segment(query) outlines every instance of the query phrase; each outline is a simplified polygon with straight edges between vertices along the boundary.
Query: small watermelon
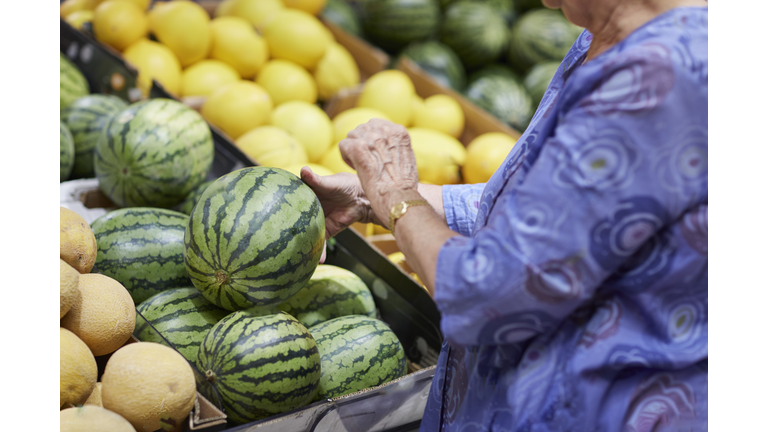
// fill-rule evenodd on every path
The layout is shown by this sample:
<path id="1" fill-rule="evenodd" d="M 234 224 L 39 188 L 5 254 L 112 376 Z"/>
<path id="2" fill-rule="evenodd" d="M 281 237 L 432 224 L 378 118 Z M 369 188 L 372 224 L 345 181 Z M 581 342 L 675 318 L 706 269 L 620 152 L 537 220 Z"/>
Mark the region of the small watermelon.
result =
<path id="1" fill-rule="evenodd" d="M 116 204 L 122 207 L 144 206 L 170 208 L 178 204 L 196 187 L 204 181 L 212 165 L 214 154 L 213 140 L 209 126 L 200 114 L 183 104 L 171 99 L 159 98 L 132 104 L 109 120 L 95 148 L 94 157 L 94 166 L 100 189 Z"/>
<path id="2" fill-rule="evenodd" d="M 362 31 L 360 21 L 351 5 L 345 0 L 327 0 L 327 2 L 321 13 L 321 17 L 339 27 L 348 33 L 360 37 L 362 36 Z"/>
<path id="3" fill-rule="evenodd" d="M 470 81 L 464 93 L 469 100 L 487 111 L 500 120 L 519 131 L 524 131 L 533 114 L 533 109 L 531 97 L 520 82 L 516 78 L 495 74 L 480 74 L 478 78 Z"/>
<path id="4" fill-rule="evenodd" d="M 364 32 L 367 38 L 380 47 L 387 51 L 394 52 L 414 41 L 424 40 L 436 34 L 439 28 L 440 8 L 438 0 L 364 0 L 362 4 L 362 22 Z"/>
<path id="5" fill-rule="evenodd" d="M 65 123 L 60 121 L 60 183 L 66 180 L 70 177 L 75 161 L 75 150 L 73 138 Z"/>
<path id="6" fill-rule="evenodd" d="M 64 54 L 60 52 L 60 111 L 67 107 L 71 103 L 75 100 L 90 93 L 88 82 L 76 65 L 69 60 Z"/>
<path id="7" fill-rule="evenodd" d="M 76 99 L 62 111 L 61 118 L 70 130 L 74 139 L 75 149 L 75 163 L 72 174 L 72 178 L 89 178 L 94 177 L 93 160 L 94 149 L 102 131 L 111 117 L 127 108 L 128 104 L 118 97 L 111 95 L 93 94 Z"/>
<path id="8" fill-rule="evenodd" d="M 184 264 L 183 256 L 184 244 L 184 235 L 189 217 L 184 214 L 167 209 L 135 207 L 115 210 L 104 215 L 92 222 L 91 227 L 97 242 L 97 256 L 92 272 L 104 274 L 125 285 L 136 305 L 158 293 L 169 289 L 192 286 Z"/>
<path id="9" fill-rule="evenodd" d="M 438 82 L 442 86 L 451 88 L 458 92 L 462 91 L 466 84 L 466 73 L 460 59 L 452 49 L 444 44 L 434 40 L 412 43 L 402 50 L 400 55 L 408 58 L 414 62 L 423 70 Z"/>
<path id="10" fill-rule="evenodd" d="M 152 342 L 163 343 L 161 336 L 166 340 L 192 364 L 196 362 L 198 349 L 209 330 L 219 321 L 232 312 L 221 309 L 206 300 L 195 287 L 186 287 L 166 290 L 151 297 L 136 306 L 137 310 L 147 321 L 137 318 L 134 334 L 139 340 Z M 147 322 L 157 331 L 152 330 Z"/>
<path id="11" fill-rule="evenodd" d="M 569 22 L 559 10 L 545 9 L 534 9 L 524 13 L 511 28 L 508 55 L 510 62 L 515 68 L 524 73 L 535 64 L 546 61 L 561 61 L 571 48 L 583 29 Z"/>
<path id="12" fill-rule="evenodd" d="M 185 198 L 179 206 L 179 211 L 188 215 L 192 213 L 194 207 L 200 197 L 204 192 L 210 184 L 212 184 L 214 180 L 209 180 L 201 184 L 186 196 Z"/>
<path id="13" fill-rule="evenodd" d="M 259 166 L 241 169 L 222 176 L 207 188 L 194 207 L 184 238 L 185 244 L 184 260 L 193 283 L 209 301 L 229 311 L 280 303 L 297 293 L 308 281 L 318 265 L 324 244 L 325 230 L 324 216 L 319 200 L 312 190 L 295 175 L 283 169 Z"/>
<path id="14" fill-rule="evenodd" d="M 534 65 L 526 75 L 523 81 L 523 83 L 526 89 L 531 96 L 533 105 L 534 107 L 538 107 L 550 83 L 560 66 L 560 62 L 556 61 L 552 61 L 550 62 L 544 62 Z"/>
<path id="15" fill-rule="evenodd" d="M 476 68 L 494 61 L 502 54 L 507 47 L 508 41 L 508 31 L 506 22 L 497 9 L 487 3 L 465 0 L 450 4 L 446 9 L 440 29 L 440 41 L 454 50 L 467 68 Z"/>
<path id="16" fill-rule="evenodd" d="M 404 350 L 398 338 L 385 323 L 377 319 L 359 315 L 350 315 L 333 319 L 314 326 L 309 329 L 317 345 L 321 359 L 321 374 L 317 399 L 330 399 L 387 383 L 406 374 L 406 359 Z"/>
<path id="17" fill-rule="evenodd" d="M 320 357 L 317 346 L 309 331 L 294 318 L 285 313 L 256 317 L 250 315 L 245 311 L 238 311 L 230 314 L 214 325 L 205 337 L 199 349 L 196 365 L 218 392 L 229 420 L 235 423 L 246 423 L 300 407 L 312 401 L 317 392 L 321 372 Z"/>

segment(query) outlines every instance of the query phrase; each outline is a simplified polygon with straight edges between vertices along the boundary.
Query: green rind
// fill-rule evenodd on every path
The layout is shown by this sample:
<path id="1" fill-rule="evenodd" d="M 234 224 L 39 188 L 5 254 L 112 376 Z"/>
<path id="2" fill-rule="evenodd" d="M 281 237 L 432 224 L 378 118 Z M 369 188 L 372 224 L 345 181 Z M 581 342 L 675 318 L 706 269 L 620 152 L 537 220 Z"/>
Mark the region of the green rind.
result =
<path id="1" fill-rule="evenodd" d="M 209 186 L 214 182 L 214 180 L 210 180 L 204 182 L 197 187 L 191 192 L 187 195 L 179 206 L 179 211 L 188 215 L 192 213 L 195 205 L 207 188 Z"/>
<path id="2" fill-rule="evenodd" d="M 197 289 L 192 287 L 170 289 L 157 294 L 139 304 L 136 309 L 148 321 L 137 319 L 134 334 L 139 340 L 152 342 L 163 343 L 160 335 L 164 338 L 192 364 L 196 362 L 198 349 L 210 329 L 230 312 L 220 308 L 207 301 Z M 152 330 L 147 321 L 151 324 L 157 332 Z"/>
<path id="3" fill-rule="evenodd" d="M 94 149 L 104 128 L 111 117 L 127 108 L 128 104 L 120 98 L 113 95 L 92 94 L 78 98 L 62 111 L 61 118 L 66 124 L 73 136 L 75 147 L 75 163 L 71 177 L 76 178 L 89 178 L 94 177 L 93 158 Z"/>
<path id="4" fill-rule="evenodd" d="M 531 98 L 521 83 L 513 78 L 492 74 L 481 77 L 469 83 L 464 93 L 469 100 L 519 131 L 524 131 L 533 115 L 533 108 Z"/>
<path id="5" fill-rule="evenodd" d="M 440 12 L 440 7 L 437 0 L 364 0 L 362 4 L 362 23 L 364 32 L 367 38 L 382 48 L 391 52 L 396 51 L 414 41 L 424 40 L 436 34 L 439 30 Z"/>
<path id="6" fill-rule="evenodd" d="M 360 37 L 362 36 L 362 28 L 359 20 L 352 6 L 345 0 L 327 0 L 327 3 L 321 13 L 321 17 L 341 28 L 351 34 Z"/>
<path id="7" fill-rule="evenodd" d="M 71 134 L 65 123 L 60 121 L 60 183 L 66 180 L 70 177 L 75 161 L 75 149 L 72 135 Z"/>
<path id="8" fill-rule="evenodd" d="M 446 8 L 440 30 L 440 41 L 454 50 L 464 65 L 468 68 L 476 68 L 494 61 L 504 52 L 508 45 L 509 33 L 506 22 L 498 10 L 489 4 L 473 1 L 463 0 L 451 4 Z"/>
<path id="9" fill-rule="evenodd" d="M 423 70 L 431 76 L 440 84 L 446 87 L 449 87 L 459 92 L 463 90 L 466 84 L 466 75 L 464 67 L 461 60 L 451 48 L 437 41 L 431 40 L 428 41 L 411 43 L 401 52 L 401 56 L 405 56 L 413 61 Z"/>
<path id="10" fill-rule="evenodd" d="M 168 208 L 177 205 L 196 187 L 204 181 L 212 164 L 214 152 L 212 136 L 208 125 L 200 114 L 181 103 L 170 99 L 158 98 L 133 104 L 110 119 L 94 150 L 94 167 L 100 188 L 113 202 L 122 207 L 146 206 Z"/>
<path id="11" fill-rule="evenodd" d="M 534 9 L 524 13 L 511 28 L 508 57 L 512 65 L 521 72 L 525 73 L 535 64 L 546 61 L 561 61 L 573 45 L 583 29 L 569 22 L 559 10 L 545 9 Z"/>
<path id="12" fill-rule="evenodd" d="M 531 96 L 533 105 L 534 107 L 538 107 L 550 83 L 560 66 L 560 62 L 554 61 L 549 62 L 544 62 L 534 65 L 525 77 L 523 83 L 526 89 Z"/>
<path id="13" fill-rule="evenodd" d="M 200 345 L 196 366 L 206 375 L 221 397 L 228 419 L 236 423 L 246 423 L 303 406 L 312 400 L 317 391 L 321 373 L 320 357 L 317 346 L 309 331 L 294 318 L 284 313 L 259 317 L 253 317 L 243 310 L 230 314 L 213 326 Z"/>
<path id="14" fill-rule="evenodd" d="M 91 224 L 97 243 L 97 256 L 92 272 L 107 275 L 124 285 L 131 295 L 136 305 L 161 292 L 169 289 L 192 286 L 184 263 L 183 255 L 184 247 L 184 235 L 189 217 L 181 213 L 166 209 L 140 207 L 114 210 L 98 218 Z"/>
<path id="15" fill-rule="evenodd" d="M 321 323 L 309 329 L 317 344 L 322 364 L 318 395 L 318 399 L 334 398 L 372 387 L 384 384 L 406 374 L 406 359 L 403 347 L 396 336 L 385 323 L 377 319 L 358 315 L 351 315 L 337 318 Z"/>
<path id="16" fill-rule="evenodd" d="M 76 65 L 69 60 L 64 54 L 60 52 L 60 112 L 75 100 L 83 96 L 88 95 L 90 91 L 87 81 Z"/>
<path id="17" fill-rule="evenodd" d="M 296 176 L 279 168 L 249 167 L 224 175 L 208 187 L 194 208 L 184 237 L 185 249 L 184 257 L 186 266 L 193 283 L 209 301 L 225 309 L 234 310 L 280 303 L 294 295 L 306 284 L 319 263 L 325 236 L 324 216 L 319 200 L 312 190 Z"/>

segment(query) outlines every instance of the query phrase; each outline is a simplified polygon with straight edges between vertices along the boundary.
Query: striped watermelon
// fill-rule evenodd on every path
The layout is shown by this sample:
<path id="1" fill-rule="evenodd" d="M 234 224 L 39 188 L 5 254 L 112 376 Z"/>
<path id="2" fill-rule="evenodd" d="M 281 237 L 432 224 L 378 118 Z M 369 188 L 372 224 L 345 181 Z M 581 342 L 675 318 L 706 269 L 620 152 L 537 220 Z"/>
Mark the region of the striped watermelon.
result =
<path id="1" fill-rule="evenodd" d="M 556 61 L 538 63 L 533 66 L 525 77 L 523 83 L 526 89 L 531 96 L 534 107 L 538 107 L 550 83 L 560 66 L 560 62 Z"/>
<path id="2" fill-rule="evenodd" d="M 359 19 L 352 6 L 345 0 L 327 0 L 327 3 L 321 13 L 322 18 L 334 24 L 349 33 L 356 36 L 361 37 L 362 33 L 361 25 Z"/>
<path id="3" fill-rule="evenodd" d="M 522 72 L 527 72 L 534 64 L 546 61 L 561 61 L 579 36 L 583 29 L 569 22 L 559 10 L 545 9 L 534 9 L 524 13 L 511 28 L 508 56 L 512 65 Z"/>
<path id="4" fill-rule="evenodd" d="M 533 108 L 531 98 L 522 84 L 517 79 L 499 74 L 480 74 L 478 79 L 470 81 L 464 93 L 468 99 L 504 122 L 520 131 L 524 131 L 533 114 Z"/>
<path id="5" fill-rule="evenodd" d="M 212 184 L 214 180 L 210 180 L 204 182 L 197 187 L 191 192 L 187 195 L 179 206 L 179 211 L 188 215 L 191 214 L 194 207 L 200 197 L 204 192 L 210 184 Z"/>
<path id="6" fill-rule="evenodd" d="M 73 138 L 65 123 L 60 121 L 60 182 L 67 180 L 71 174 L 75 161 L 75 150 Z"/>
<path id="7" fill-rule="evenodd" d="M 209 126 L 199 113 L 175 100 L 159 98 L 133 104 L 110 119 L 95 148 L 94 166 L 100 189 L 116 204 L 123 207 L 145 206 L 169 208 L 178 204 L 196 187 L 204 181 L 211 167 L 214 155 L 213 141 Z"/>
<path id="8" fill-rule="evenodd" d="M 246 423 L 303 406 L 311 401 L 317 392 L 320 375 L 320 357 L 317 346 L 309 331 L 290 315 L 283 313 L 259 317 L 250 316 L 246 311 L 238 311 L 230 314 L 213 326 L 200 345 L 196 365 L 218 392 L 221 397 L 228 419 L 236 423 Z"/>
<path id="9" fill-rule="evenodd" d="M 90 94 L 88 82 L 80 71 L 64 54 L 60 52 L 60 111 L 62 110 L 77 98 Z"/>
<path id="10" fill-rule="evenodd" d="M 92 94 L 77 99 L 62 111 L 61 118 L 67 125 L 73 137 L 75 146 L 75 163 L 72 174 L 73 178 L 94 177 L 93 160 L 94 149 L 102 131 L 111 117 L 127 108 L 128 104 L 118 97 L 112 95 Z"/>
<path id="11" fill-rule="evenodd" d="M 498 10 L 486 3 L 464 0 L 449 5 L 446 9 L 440 29 L 440 41 L 454 50 L 467 68 L 476 68 L 496 60 L 506 49 L 508 42 L 508 31 L 506 22 Z"/>
<path id="12" fill-rule="evenodd" d="M 152 342 L 163 343 L 162 339 L 157 332 L 188 360 L 192 364 L 196 362 L 198 349 L 209 330 L 219 321 L 231 312 L 220 308 L 207 301 L 195 287 L 186 287 L 167 290 L 154 295 L 136 306 L 137 311 L 148 321 L 141 320 L 137 317 L 134 334 L 139 340 Z M 148 322 L 158 332 L 153 331 Z"/>
<path id="13" fill-rule="evenodd" d="M 318 265 L 324 243 L 325 229 L 323 212 L 319 201 L 313 191 L 296 176 L 282 169 L 266 167 L 248 167 L 222 176 L 206 189 L 194 208 L 184 237 L 185 247 L 184 260 L 193 283 L 210 302 L 229 310 L 234 310 L 280 303 L 297 293 L 307 282 Z"/>
<path id="14" fill-rule="evenodd" d="M 439 84 L 453 89 L 459 92 L 463 90 L 466 84 L 466 73 L 460 59 L 451 48 L 437 41 L 430 40 L 428 41 L 411 43 L 401 52 L 401 56 L 405 56 L 413 61 L 423 70 L 436 80 Z"/>
<path id="15" fill-rule="evenodd" d="M 183 242 L 185 230 L 189 217 L 181 213 L 166 209 L 138 207 L 114 210 L 98 218 L 90 224 L 97 242 L 97 257 L 91 273 L 100 273 L 111 277 L 124 285 L 131 295 L 135 304 L 139 304 L 148 298 L 160 292 L 170 289 L 191 286 L 191 282 L 184 265 L 183 256 L 184 246 Z"/>
<path id="16" fill-rule="evenodd" d="M 364 0 L 362 4 L 362 24 L 366 37 L 374 43 L 387 51 L 394 52 L 414 41 L 424 40 L 437 33 L 439 28 L 440 10 L 438 0 Z"/>
<path id="17" fill-rule="evenodd" d="M 348 315 L 363 315 L 376 318 L 376 310 L 373 298 L 367 286 L 355 273 L 342 268 L 330 265 L 319 265 L 306 287 L 277 307 L 295 317 L 306 327 L 310 327 L 333 318 Z"/>
<path id="18" fill-rule="evenodd" d="M 403 347 L 396 336 L 385 323 L 377 319 L 358 315 L 348 315 L 327 321 L 310 328 L 310 332 L 316 341 L 321 358 L 321 374 L 317 399 L 329 399 L 345 395 L 371 387 L 381 385 L 406 374 L 406 359 Z"/>

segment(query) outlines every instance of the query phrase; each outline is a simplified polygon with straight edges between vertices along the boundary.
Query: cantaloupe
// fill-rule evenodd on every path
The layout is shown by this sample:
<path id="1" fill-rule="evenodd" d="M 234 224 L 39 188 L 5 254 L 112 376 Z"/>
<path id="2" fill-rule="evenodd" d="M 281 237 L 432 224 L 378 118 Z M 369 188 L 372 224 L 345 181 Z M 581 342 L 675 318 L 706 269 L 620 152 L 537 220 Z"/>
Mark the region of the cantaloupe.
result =
<path id="1" fill-rule="evenodd" d="M 102 402 L 104 407 L 119 414 L 125 418 L 139 431 L 151 432 L 160 429 L 173 429 L 180 425 L 190 413 L 194 405 L 196 394 L 195 378 L 192 368 L 185 358 L 172 348 L 153 342 L 138 342 L 126 345 L 112 354 L 107 363 L 102 378 Z"/>
<path id="2" fill-rule="evenodd" d="M 82 407 L 76 407 L 65 409 L 60 411 L 60 432 L 136 432 L 136 429 L 126 420 L 117 414 L 101 407 L 91 405 L 87 405 Z"/>
<path id="3" fill-rule="evenodd" d="M 113 352 L 123 345 L 130 337 L 135 325 L 135 306 L 130 294 L 122 284 L 107 276 L 100 274 L 80 274 L 78 288 L 80 293 L 72 306 L 61 322 L 61 326 L 73 332 L 88 346 L 95 356 L 105 355 Z"/>
<path id="4" fill-rule="evenodd" d="M 97 253 L 97 245 L 95 237 L 88 223 L 77 213 L 64 207 L 60 207 L 60 258 L 62 259 L 82 274 L 89 273 L 94 265 Z"/>
<path id="5" fill-rule="evenodd" d="M 60 327 L 60 407 L 67 403 L 76 404 L 82 404 L 92 392 L 97 380 L 97 365 L 94 357 L 87 345 L 69 330 Z"/>
<path id="6" fill-rule="evenodd" d="M 64 316 L 75 302 L 78 291 L 78 285 L 80 273 L 64 261 L 60 259 L 60 319 Z"/>
<path id="7" fill-rule="evenodd" d="M 84 405 L 93 405 L 103 407 L 101 396 L 102 382 L 97 382 L 93 390 L 84 403 Z"/>

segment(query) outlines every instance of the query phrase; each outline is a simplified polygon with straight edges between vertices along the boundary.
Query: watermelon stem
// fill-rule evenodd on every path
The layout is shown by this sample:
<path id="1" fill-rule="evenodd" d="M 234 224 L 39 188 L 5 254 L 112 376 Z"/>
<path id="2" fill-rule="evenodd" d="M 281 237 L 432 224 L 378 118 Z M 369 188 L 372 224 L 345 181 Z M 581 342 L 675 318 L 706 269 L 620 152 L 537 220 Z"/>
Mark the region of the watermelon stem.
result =
<path id="1" fill-rule="evenodd" d="M 212 383 L 215 383 L 216 379 L 216 375 L 211 369 L 207 370 L 205 374 L 206 376 L 206 380 Z"/>
<path id="2" fill-rule="evenodd" d="M 218 270 L 215 274 L 216 279 L 218 284 L 222 285 L 226 284 L 229 280 L 229 276 L 224 272 L 220 270 Z"/>

